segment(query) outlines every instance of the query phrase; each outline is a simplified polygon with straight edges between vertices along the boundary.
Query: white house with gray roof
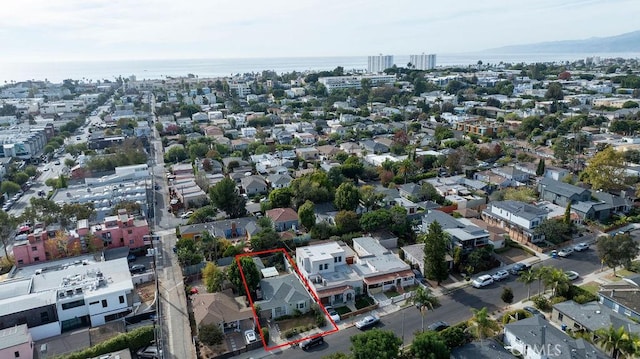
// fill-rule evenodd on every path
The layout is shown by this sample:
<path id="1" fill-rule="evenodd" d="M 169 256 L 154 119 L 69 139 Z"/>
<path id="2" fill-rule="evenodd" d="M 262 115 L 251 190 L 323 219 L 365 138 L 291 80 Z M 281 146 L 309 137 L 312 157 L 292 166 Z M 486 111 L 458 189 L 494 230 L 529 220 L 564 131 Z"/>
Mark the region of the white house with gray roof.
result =
<path id="1" fill-rule="evenodd" d="M 534 229 L 542 223 L 542 221 L 548 218 L 548 211 L 542 208 L 523 202 L 510 200 L 504 201 L 495 201 L 490 203 L 488 208 L 483 211 L 482 215 L 484 219 L 489 219 L 503 228 L 509 229 L 514 227 L 524 233 L 533 244 L 544 240 L 544 236 L 534 234 Z"/>
<path id="2" fill-rule="evenodd" d="M 467 219 L 463 218 L 457 219 L 444 212 L 436 210 L 431 210 L 422 217 L 422 232 L 427 233 L 431 224 L 436 221 L 442 227 L 443 231 L 449 234 L 451 242 L 451 246 L 459 246 L 466 252 L 472 251 L 473 249 L 485 246 L 490 243 L 490 232 L 477 226 Z"/>
<path id="3" fill-rule="evenodd" d="M 260 289 L 257 293 L 258 299 L 254 304 L 260 307 L 262 317 L 275 319 L 285 315 L 293 315 L 296 309 L 305 314 L 311 309 L 311 304 L 314 303 L 311 296 L 296 274 L 290 273 L 291 274 L 282 275 L 275 277 L 265 278 L 260 281 Z"/>
<path id="4" fill-rule="evenodd" d="M 352 267 L 363 280 L 364 284 L 364 289 L 369 293 L 376 293 L 394 288 L 400 290 L 415 283 L 415 276 L 408 264 L 403 261 L 391 251 L 385 248 L 377 241 L 371 237 L 359 237 L 353 239 L 353 248 L 357 255 L 356 260 Z"/>
<path id="5" fill-rule="evenodd" d="M 592 333 L 599 329 L 612 327 L 617 328 L 624 327 L 625 331 L 631 333 L 640 333 L 640 325 L 635 322 L 630 318 L 615 312 L 610 308 L 596 301 L 589 302 L 584 304 L 577 303 L 572 300 L 554 304 L 552 311 L 551 320 L 573 331 L 583 331 Z"/>

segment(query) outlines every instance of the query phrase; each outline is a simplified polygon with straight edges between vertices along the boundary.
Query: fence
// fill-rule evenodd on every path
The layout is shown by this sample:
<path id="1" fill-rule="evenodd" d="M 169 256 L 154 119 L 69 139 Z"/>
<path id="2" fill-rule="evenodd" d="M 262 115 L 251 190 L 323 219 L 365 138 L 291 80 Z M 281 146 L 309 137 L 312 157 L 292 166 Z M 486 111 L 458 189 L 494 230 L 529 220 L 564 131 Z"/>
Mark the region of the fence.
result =
<path id="1" fill-rule="evenodd" d="M 341 320 L 345 320 L 345 319 L 369 312 L 378 308 L 380 304 L 374 304 L 369 306 L 368 306 L 355 311 L 343 314 L 340 315 Z"/>

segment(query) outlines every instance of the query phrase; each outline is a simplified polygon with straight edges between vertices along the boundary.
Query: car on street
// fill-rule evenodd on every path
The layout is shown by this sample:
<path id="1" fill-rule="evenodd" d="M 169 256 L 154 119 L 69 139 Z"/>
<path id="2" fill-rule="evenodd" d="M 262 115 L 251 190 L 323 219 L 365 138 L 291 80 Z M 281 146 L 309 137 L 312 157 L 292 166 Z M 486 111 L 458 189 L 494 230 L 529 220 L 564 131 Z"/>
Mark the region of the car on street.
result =
<path id="1" fill-rule="evenodd" d="M 244 334 L 247 345 L 257 341 L 257 337 L 255 331 L 253 330 L 246 330 Z"/>
<path id="2" fill-rule="evenodd" d="M 318 336 L 316 337 L 310 338 L 305 340 L 300 343 L 300 348 L 301 348 L 306 351 L 313 347 L 324 344 L 324 337 L 322 336 Z"/>
<path id="3" fill-rule="evenodd" d="M 531 266 L 527 264 L 523 263 L 517 263 L 511 268 L 510 273 L 514 275 L 518 275 L 523 272 L 531 269 Z"/>
<path id="4" fill-rule="evenodd" d="M 325 307 L 325 308 L 327 311 L 332 320 L 336 323 L 340 321 L 340 316 L 334 308 L 330 306 Z"/>
<path id="5" fill-rule="evenodd" d="M 134 262 L 136 260 L 136 256 L 133 254 L 129 254 L 127 257 L 128 262 Z"/>
<path id="6" fill-rule="evenodd" d="M 578 244 L 572 249 L 577 252 L 581 252 L 586 250 L 589 249 L 589 245 L 586 243 L 583 242 Z"/>
<path id="7" fill-rule="evenodd" d="M 377 316 L 371 315 L 369 315 L 360 320 L 355 322 L 356 329 L 357 328 L 361 330 L 364 330 L 374 326 L 378 324 L 380 320 Z"/>
<path id="8" fill-rule="evenodd" d="M 130 267 L 130 272 L 133 274 L 139 273 L 143 273 L 146 269 L 145 265 L 139 264 L 137 264 Z"/>
<path id="9" fill-rule="evenodd" d="M 533 307 L 527 306 L 526 306 L 522 309 L 530 313 L 535 316 L 539 316 L 544 317 L 544 314 L 537 309 Z"/>
<path id="10" fill-rule="evenodd" d="M 159 350 L 157 346 L 153 345 L 139 349 L 136 353 L 137 357 L 140 359 L 158 359 L 160 358 L 162 353 Z"/>
<path id="11" fill-rule="evenodd" d="M 577 280 L 579 278 L 579 274 L 577 272 L 573 271 L 566 271 L 564 272 L 568 279 L 571 281 Z"/>
<path id="12" fill-rule="evenodd" d="M 509 277 L 510 273 L 506 270 L 500 270 L 493 274 L 492 277 L 494 281 L 500 281 Z"/>
<path id="13" fill-rule="evenodd" d="M 575 251 L 571 248 L 566 248 L 559 250 L 558 253 L 557 253 L 559 257 L 563 257 L 564 258 L 569 256 Z"/>
<path id="14" fill-rule="evenodd" d="M 426 328 L 430 331 L 434 331 L 439 332 L 449 327 L 449 324 L 446 322 L 442 321 L 438 321 L 434 323 L 433 323 Z"/>
<path id="15" fill-rule="evenodd" d="M 54 162 L 55 165 L 59 165 L 62 163 L 58 160 Z"/>
<path id="16" fill-rule="evenodd" d="M 472 286 L 475 288 L 479 288 L 492 284 L 494 281 L 493 277 L 490 275 L 481 275 L 472 281 Z"/>
<path id="17" fill-rule="evenodd" d="M 187 219 L 191 217 L 191 214 L 192 216 L 194 212 L 193 211 L 190 211 L 183 213 L 181 216 L 182 219 Z"/>

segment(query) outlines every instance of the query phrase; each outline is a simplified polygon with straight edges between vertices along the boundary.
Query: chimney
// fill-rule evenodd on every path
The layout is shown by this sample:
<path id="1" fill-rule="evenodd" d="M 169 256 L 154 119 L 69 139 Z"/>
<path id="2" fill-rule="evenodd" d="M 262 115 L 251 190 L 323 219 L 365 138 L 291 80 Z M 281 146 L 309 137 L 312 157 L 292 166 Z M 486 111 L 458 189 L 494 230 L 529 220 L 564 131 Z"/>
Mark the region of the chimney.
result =
<path id="1" fill-rule="evenodd" d="M 541 344 L 543 348 L 545 347 L 546 343 L 546 325 L 545 325 L 541 327 Z"/>
<path id="2" fill-rule="evenodd" d="M 613 298 L 615 294 L 615 289 L 612 289 L 611 292 L 610 296 Z"/>

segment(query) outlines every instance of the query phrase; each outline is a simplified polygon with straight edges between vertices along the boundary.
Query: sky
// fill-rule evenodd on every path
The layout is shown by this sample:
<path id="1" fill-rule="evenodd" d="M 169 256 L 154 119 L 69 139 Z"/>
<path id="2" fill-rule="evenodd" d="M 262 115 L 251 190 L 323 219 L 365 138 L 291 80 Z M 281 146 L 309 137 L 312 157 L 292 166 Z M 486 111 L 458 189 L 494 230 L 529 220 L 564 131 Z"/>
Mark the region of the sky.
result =
<path id="1" fill-rule="evenodd" d="M 383 54 L 404 55 L 426 53 L 468 53 L 509 45 L 610 36 L 640 30 L 636 18 L 640 10 L 640 1 L 633 0 L 422 0 L 124 0 L 5 0 L 0 3 L 0 62 L 23 62 L 169 59 L 352 56 Z"/>

